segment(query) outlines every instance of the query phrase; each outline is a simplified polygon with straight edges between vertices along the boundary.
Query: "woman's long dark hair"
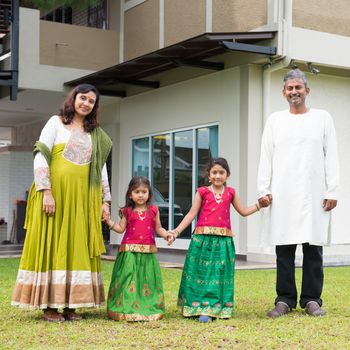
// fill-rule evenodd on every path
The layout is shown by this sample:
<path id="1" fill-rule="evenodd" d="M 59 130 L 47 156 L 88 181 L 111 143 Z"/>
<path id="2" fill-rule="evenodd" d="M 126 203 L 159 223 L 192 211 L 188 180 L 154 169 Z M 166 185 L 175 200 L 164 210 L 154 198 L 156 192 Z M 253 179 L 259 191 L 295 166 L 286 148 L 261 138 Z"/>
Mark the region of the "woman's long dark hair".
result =
<path id="1" fill-rule="evenodd" d="M 88 84 L 80 84 L 73 89 L 67 96 L 62 105 L 60 109 L 59 114 L 61 116 L 63 124 L 71 124 L 74 117 L 75 112 L 75 108 L 74 106 L 76 97 L 78 93 L 87 93 L 91 91 L 95 93 L 96 97 L 96 101 L 94 106 L 90 114 L 85 117 L 84 122 L 84 130 L 87 132 L 92 132 L 95 128 L 99 126 L 97 119 L 97 115 L 99 107 L 99 101 L 100 95 L 96 87 L 92 85 Z"/>
<path id="2" fill-rule="evenodd" d="M 125 200 L 125 205 L 123 206 L 119 212 L 120 217 L 122 217 L 123 216 L 122 209 L 130 207 L 130 208 L 134 209 L 135 205 L 134 201 L 130 198 L 132 191 L 142 185 L 148 188 L 149 194 L 148 200 L 146 202 L 147 206 L 149 205 L 152 199 L 152 190 L 150 182 L 147 177 L 141 176 L 134 176 L 129 183 L 127 193 L 126 191 Z"/>

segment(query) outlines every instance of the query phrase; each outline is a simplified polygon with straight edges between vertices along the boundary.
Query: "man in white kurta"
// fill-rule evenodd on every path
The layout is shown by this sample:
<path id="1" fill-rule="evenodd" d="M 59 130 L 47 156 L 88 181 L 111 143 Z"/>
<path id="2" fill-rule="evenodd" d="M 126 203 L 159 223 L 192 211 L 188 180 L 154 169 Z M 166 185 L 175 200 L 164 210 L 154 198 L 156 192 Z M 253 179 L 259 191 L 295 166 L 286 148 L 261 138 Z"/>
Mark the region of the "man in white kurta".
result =
<path id="1" fill-rule="evenodd" d="M 303 278 L 299 305 L 311 316 L 320 316 L 326 314 L 322 307 L 323 267 L 322 246 L 329 243 L 329 228 L 330 212 L 336 205 L 339 171 L 335 129 L 332 118 L 328 112 L 307 107 L 305 101 L 309 91 L 305 74 L 298 70 L 291 70 L 284 78 L 283 94 L 289 104 L 289 110 L 273 113 L 267 120 L 262 138 L 261 155 L 258 176 L 258 197 L 261 205 L 271 204 L 269 213 L 268 236 L 271 244 L 276 246 L 277 264 L 277 275 L 275 308 L 267 314 L 274 318 L 285 314 L 297 306 L 297 292 L 295 284 L 295 252 L 297 244 L 303 244 Z"/>

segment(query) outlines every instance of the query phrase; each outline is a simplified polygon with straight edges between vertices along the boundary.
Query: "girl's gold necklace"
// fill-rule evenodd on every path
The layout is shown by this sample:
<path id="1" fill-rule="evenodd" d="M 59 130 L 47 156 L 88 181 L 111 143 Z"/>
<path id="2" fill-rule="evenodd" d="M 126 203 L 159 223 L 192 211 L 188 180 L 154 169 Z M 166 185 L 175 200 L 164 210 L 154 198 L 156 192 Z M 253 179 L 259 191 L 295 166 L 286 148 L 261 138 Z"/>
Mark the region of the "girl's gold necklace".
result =
<path id="1" fill-rule="evenodd" d="M 137 213 L 140 220 L 143 221 L 146 217 L 146 211 L 138 210 L 136 210 Z"/>
<path id="2" fill-rule="evenodd" d="M 215 192 L 212 185 L 209 187 L 211 192 L 213 193 L 214 197 L 215 200 L 217 204 L 220 204 L 222 201 L 222 197 L 225 189 L 224 185 L 221 192 L 222 193 L 215 193 Z"/>

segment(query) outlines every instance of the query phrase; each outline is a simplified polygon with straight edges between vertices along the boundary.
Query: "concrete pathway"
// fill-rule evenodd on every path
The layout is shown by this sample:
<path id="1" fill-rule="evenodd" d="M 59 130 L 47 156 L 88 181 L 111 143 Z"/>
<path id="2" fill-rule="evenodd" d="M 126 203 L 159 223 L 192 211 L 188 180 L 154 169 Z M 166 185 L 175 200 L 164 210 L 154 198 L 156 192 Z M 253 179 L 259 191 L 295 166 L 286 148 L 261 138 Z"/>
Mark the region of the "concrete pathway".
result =
<path id="1" fill-rule="evenodd" d="M 236 260 L 235 270 L 236 268 L 236 270 L 263 269 L 271 269 L 276 267 L 275 264 L 264 263 L 238 260 Z M 182 269 L 183 267 L 183 263 L 179 262 L 173 262 L 163 261 L 160 259 L 160 264 L 162 268 L 171 268 Z M 105 260 L 110 261 L 115 261 L 115 256 L 103 255 L 102 255 L 101 259 Z"/>

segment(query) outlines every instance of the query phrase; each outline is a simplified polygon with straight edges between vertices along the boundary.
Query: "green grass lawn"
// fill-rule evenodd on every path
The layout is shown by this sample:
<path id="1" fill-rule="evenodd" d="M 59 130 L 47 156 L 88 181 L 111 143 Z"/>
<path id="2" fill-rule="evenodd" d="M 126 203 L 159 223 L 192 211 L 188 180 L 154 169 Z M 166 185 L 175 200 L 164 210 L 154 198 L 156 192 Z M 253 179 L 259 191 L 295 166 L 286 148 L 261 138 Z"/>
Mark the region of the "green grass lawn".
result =
<path id="1" fill-rule="evenodd" d="M 287 316 L 273 320 L 266 318 L 266 312 L 273 306 L 275 278 L 275 270 L 236 270 L 235 281 L 235 311 L 232 319 L 215 321 L 209 324 L 201 324 L 194 319 L 183 319 L 176 309 L 176 301 L 181 271 L 169 269 L 162 269 L 166 304 L 166 315 L 162 321 L 129 323 L 112 321 L 107 318 L 105 309 L 83 309 L 84 320 L 79 322 L 47 323 L 41 319 L 41 312 L 18 309 L 10 306 L 10 299 L 17 272 L 19 259 L 0 259 L 0 313 L 1 317 L 0 330 L 0 349 L 210 349 L 350 349 L 350 267 L 325 268 L 324 307 L 328 313 L 325 317 L 315 318 L 308 316 L 299 308 Z M 107 293 L 113 262 L 103 262 L 103 271 L 106 291 Z M 298 268 L 297 273 L 298 286 L 300 284 L 301 272 Z"/>

